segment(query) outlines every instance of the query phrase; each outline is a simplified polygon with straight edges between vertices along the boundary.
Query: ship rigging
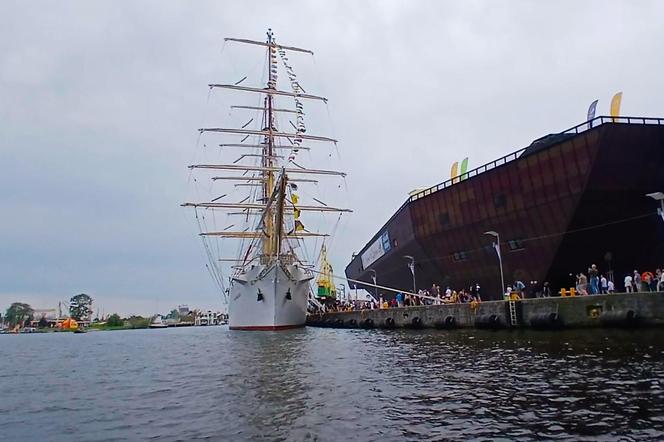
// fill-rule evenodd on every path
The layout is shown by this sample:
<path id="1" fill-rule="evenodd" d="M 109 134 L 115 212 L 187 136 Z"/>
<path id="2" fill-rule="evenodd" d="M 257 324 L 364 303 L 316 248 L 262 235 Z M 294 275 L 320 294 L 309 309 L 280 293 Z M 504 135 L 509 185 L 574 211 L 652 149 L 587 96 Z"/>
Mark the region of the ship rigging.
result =
<path id="1" fill-rule="evenodd" d="M 210 90 L 219 89 L 262 96 L 260 106 L 232 105 L 230 109 L 259 111 L 261 118 L 251 119 L 240 128 L 210 127 L 199 129 L 199 134 L 207 136 L 243 136 L 240 142 L 218 143 L 219 148 L 246 149 L 232 164 L 194 164 L 189 167 L 192 172 L 221 171 L 242 174 L 210 177 L 212 183 L 234 182 L 233 189 L 249 189 L 246 197 L 236 202 L 219 201 L 227 197 L 228 193 L 202 201 L 186 202 L 181 205 L 195 211 L 209 262 L 208 269 L 228 295 L 230 327 L 235 329 L 268 330 L 304 326 L 308 301 L 312 296 L 310 284 L 314 277 L 310 269 L 312 265 L 302 254 L 305 238 L 315 238 L 325 240 L 329 234 L 306 229 L 302 217 L 303 212 L 348 214 L 350 209 L 330 205 L 316 198 L 312 199 L 319 204 L 301 204 L 298 185 L 316 184 L 321 177 L 346 177 L 342 171 L 302 167 L 296 160 L 299 152 L 317 149 L 316 143 L 337 143 L 337 139 L 307 133 L 303 101 L 309 100 L 327 103 L 327 98 L 307 93 L 302 87 L 288 59 L 288 51 L 313 55 L 310 50 L 278 44 L 272 31 L 268 30 L 266 42 L 226 37 L 226 42 L 265 47 L 267 55 L 267 82 L 264 88 L 239 86 L 247 77 L 234 84 L 208 84 Z M 213 214 L 218 211 L 225 212 L 228 216 L 243 215 L 245 226 L 243 230 L 231 230 L 234 224 L 221 229 L 209 229 L 205 220 L 205 213 Z M 210 238 L 240 240 L 236 258 L 215 258 L 213 251 L 220 252 L 208 243 Z M 225 291 L 219 262 L 230 262 L 232 271 L 229 288 Z M 285 70 L 291 90 L 277 89 L 279 70 Z M 295 115 L 295 121 L 287 121 L 294 131 L 284 131 L 277 115 L 285 117 Z M 277 104 L 277 100 L 292 100 L 292 106 L 281 102 Z M 303 146 L 303 141 L 312 142 L 313 146 Z M 258 128 L 248 127 L 253 123 L 260 123 Z M 254 164 L 245 164 L 246 160 L 253 160 Z"/>

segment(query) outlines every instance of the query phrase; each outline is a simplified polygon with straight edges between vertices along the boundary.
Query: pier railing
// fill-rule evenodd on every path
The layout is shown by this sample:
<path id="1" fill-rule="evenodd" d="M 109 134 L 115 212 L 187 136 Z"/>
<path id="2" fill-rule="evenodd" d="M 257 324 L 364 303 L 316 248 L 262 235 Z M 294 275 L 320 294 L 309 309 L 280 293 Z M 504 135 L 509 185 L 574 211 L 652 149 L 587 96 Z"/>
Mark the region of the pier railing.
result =
<path id="1" fill-rule="evenodd" d="M 456 177 L 450 179 L 431 187 L 418 192 L 410 196 L 406 203 L 411 202 L 451 186 L 471 177 L 476 176 L 517 159 L 531 146 L 527 146 L 469 171 Z M 602 116 L 598 116 L 593 119 L 577 125 L 562 132 L 551 135 L 555 136 L 576 135 L 608 123 L 617 124 L 664 125 L 664 118 L 646 117 L 636 117 L 622 116 L 618 117 Z M 543 137 L 536 141 L 541 141 L 545 142 Z"/>

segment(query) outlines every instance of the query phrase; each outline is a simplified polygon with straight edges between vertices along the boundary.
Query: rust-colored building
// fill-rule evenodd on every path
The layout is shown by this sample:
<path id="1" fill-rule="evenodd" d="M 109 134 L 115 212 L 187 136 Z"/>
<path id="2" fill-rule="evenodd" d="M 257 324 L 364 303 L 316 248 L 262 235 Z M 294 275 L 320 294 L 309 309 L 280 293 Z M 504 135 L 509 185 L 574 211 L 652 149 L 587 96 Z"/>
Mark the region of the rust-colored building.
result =
<path id="1" fill-rule="evenodd" d="M 346 277 L 371 283 L 374 270 L 378 284 L 412 291 L 413 280 L 406 256 L 414 257 L 417 288 L 429 288 L 433 283 L 458 290 L 479 282 L 483 299 L 499 299 L 501 295 L 498 257 L 487 230 L 499 233 L 506 287 L 518 279 L 534 289 L 547 280 L 554 291 L 575 285 L 572 275 L 586 271 L 591 264 L 596 264 L 602 274 L 613 277 L 617 290 L 622 290 L 624 276 L 636 269 L 642 271 L 664 267 L 664 219 L 656 213 L 660 203 L 645 194 L 664 191 L 664 118 L 598 117 L 588 123 L 584 123 L 559 134 L 550 135 L 535 141 L 529 146 L 469 172 L 465 176 L 445 182 L 411 196 L 346 267 Z"/>

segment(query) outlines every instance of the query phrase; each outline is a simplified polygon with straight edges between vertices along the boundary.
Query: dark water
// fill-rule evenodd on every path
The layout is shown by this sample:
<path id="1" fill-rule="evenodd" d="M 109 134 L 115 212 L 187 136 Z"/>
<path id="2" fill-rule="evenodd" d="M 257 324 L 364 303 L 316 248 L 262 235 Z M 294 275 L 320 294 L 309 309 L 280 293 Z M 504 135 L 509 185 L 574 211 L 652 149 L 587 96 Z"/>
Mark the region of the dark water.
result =
<path id="1" fill-rule="evenodd" d="M 231 332 L 222 327 L 41 335 L 0 336 L 0 439 L 5 440 L 325 440 L 463 440 L 512 439 L 623 440 L 664 439 L 664 335 L 661 330 L 638 331 L 494 332 L 462 331 L 378 331 L 310 329 L 276 333 Z"/>

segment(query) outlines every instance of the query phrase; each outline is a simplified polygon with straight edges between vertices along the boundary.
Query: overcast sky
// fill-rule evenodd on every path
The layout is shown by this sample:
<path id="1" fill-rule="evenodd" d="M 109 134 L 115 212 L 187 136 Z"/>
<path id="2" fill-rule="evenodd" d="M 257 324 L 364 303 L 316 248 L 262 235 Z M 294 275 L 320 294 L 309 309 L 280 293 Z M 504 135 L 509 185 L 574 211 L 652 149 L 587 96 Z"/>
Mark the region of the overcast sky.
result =
<path id="1" fill-rule="evenodd" d="M 0 9 L 0 311 L 16 300 L 47 309 L 79 292 L 87 292 L 105 312 L 148 313 L 167 310 L 181 303 L 200 308 L 220 308 L 221 297 L 204 267 L 206 261 L 191 212 L 178 206 L 191 194 L 188 166 L 199 150 L 196 129 L 210 123 L 210 106 L 235 104 L 217 93 L 208 98 L 208 82 L 235 82 L 261 61 L 261 51 L 238 55 L 237 48 L 223 47 L 223 36 L 263 40 L 267 27 L 273 27 L 280 43 L 311 48 L 316 58 L 299 58 L 302 85 L 310 92 L 327 96 L 330 101 L 318 134 L 339 137 L 339 165 L 350 174 L 338 202 L 356 210 L 339 228 L 331 255 L 337 273 L 342 273 L 353 252 L 357 252 L 407 197 L 408 191 L 448 179 L 451 163 L 469 155 L 471 168 L 529 144 L 533 139 L 583 122 L 589 103 L 599 98 L 598 115 L 607 113 L 612 94 L 623 90 L 623 115 L 663 116 L 664 2 L 383 1 L 180 1 L 1 1 Z"/>

